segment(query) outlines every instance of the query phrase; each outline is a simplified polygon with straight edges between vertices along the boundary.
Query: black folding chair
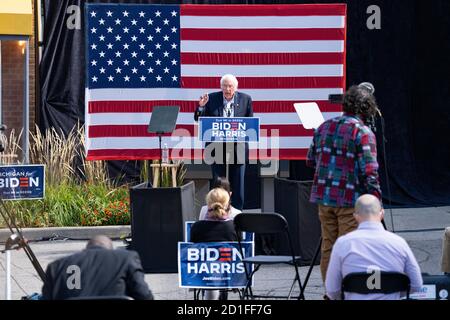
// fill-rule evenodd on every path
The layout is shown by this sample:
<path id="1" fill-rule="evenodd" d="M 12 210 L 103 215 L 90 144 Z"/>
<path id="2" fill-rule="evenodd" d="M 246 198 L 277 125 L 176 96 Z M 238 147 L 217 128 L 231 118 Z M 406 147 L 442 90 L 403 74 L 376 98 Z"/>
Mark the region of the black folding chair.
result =
<path id="1" fill-rule="evenodd" d="M 239 294 L 240 299 L 244 298 L 243 297 L 242 292 L 244 291 L 241 289 L 219 289 L 219 296 L 218 300 L 228 300 L 228 294 L 230 291 Z M 205 299 L 206 291 L 207 289 L 199 289 L 195 288 L 194 290 L 193 288 L 194 296 L 194 300 L 203 300 Z"/>
<path id="2" fill-rule="evenodd" d="M 363 294 L 372 294 L 376 293 L 389 294 L 397 292 L 406 292 L 406 299 L 409 299 L 410 289 L 410 279 L 406 274 L 398 272 L 394 272 L 380 271 L 380 280 L 379 287 L 372 288 L 367 284 L 370 277 L 374 276 L 374 273 L 360 272 L 351 273 L 345 276 L 342 282 L 341 295 L 343 301 L 345 298 L 344 292 L 349 292 Z"/>
<path id="3" fill-rule="evenodd" d="M 290 299 L 295 283 L 298 283 L 300 291 L 299 299 L 304 299 L 304 287 L 301 282 L 298 267 L 301 262 L 300 256 L 295 256 L 287 221 L 282 215 L 275 213 L 243 213 L 238 215 L 234 218 L 234 222 L 239 242 L 239 245 L 242 256 L 244 257 L 241 242 L 241 232 L 249 232 L 257 234 L 284 234 L 288 239 L 290 256 L 273 255 L 259 255 L 243 259 L 247 280 L 246 288 L 244 290 L 244 298 L 285 298 Z M 253 277 L 262 265 L 273 265 L 276 264 L 285 264 L 292 265 L 295 270 L 295 276 L 289 292 L 287 296 L 259 296 L 253 295 L 251 286 Z M 247 265 L 254 267 L 251 273 Z"/>
<path id="4" fill-rule="evenodd" d="M 67 300 L 115 300 L 113 301 L 120 300 L 135 300 L 131 297 L 122 295 L 118 295 L 114 296 L 81 296 L 68 298 Z"/>

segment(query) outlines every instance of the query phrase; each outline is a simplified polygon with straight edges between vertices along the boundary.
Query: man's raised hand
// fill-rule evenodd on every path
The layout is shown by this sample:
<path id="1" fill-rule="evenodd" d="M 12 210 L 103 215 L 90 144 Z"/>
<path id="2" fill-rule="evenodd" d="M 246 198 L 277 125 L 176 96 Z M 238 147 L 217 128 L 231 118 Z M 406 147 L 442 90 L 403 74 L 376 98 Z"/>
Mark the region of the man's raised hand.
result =
<path id="1" fill-rule="evenodd" d="M 204 107 L 207 103 L 209 100 L 209 95 L 206 93 L 200 97 L 199 104 L 200 107 Z"/>

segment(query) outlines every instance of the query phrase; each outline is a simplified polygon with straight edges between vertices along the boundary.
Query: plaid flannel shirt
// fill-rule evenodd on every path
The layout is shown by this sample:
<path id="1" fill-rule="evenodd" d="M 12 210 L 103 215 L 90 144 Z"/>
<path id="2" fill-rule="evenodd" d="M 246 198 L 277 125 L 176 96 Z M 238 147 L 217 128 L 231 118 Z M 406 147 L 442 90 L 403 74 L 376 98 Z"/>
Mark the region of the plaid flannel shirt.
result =
<path id="1" fill-rule="evenodd" d="M 310 201 L 327 206 L 338 207 L 353 207 L 357 198 L 361 195 L 367 193 L 373 194 L 381 200 L 381 191 L 379 183 L 376 143 L 376 137 L 369 127 L 365 125 L 361 119 L 353 115 L 346 114 L 324 122 L 315 132 L 307 157 L 307 165 L 315 168 L 315 172 Z"/>

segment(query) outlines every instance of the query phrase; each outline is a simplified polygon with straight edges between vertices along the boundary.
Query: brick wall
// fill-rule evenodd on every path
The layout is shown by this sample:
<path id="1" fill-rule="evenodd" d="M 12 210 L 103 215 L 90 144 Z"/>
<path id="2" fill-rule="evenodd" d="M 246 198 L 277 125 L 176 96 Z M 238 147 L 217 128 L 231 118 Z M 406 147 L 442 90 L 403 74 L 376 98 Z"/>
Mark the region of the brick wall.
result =
<path id="1" fill-rule="evenodd" d="M 2 52 L 2 112 L 3 110 L 2 119 L 3 123 L 7 125 L 9 129 L 15 128 L 16 132 L 22 128 L 23 104 L 23 98 L 24 82 L 23 78 L 24 66 L 23 57 L 21 51 L 22 50 L 17 41 L 3 41 L 1 46 Z"/>
<path id="2" fill-rule="evenodd" d="M 3 40 L 1 43 L 1 56 L 2 90 L 2 123 L 7 125 L 8 129 L 5 133 L 7 136 L 13 128 L 17 134 L 23 129 L 23 111 L 24 89 L 25 82 L 24 79 L 24 54 L 21 53 L 26 44 L 20 45 L 17 40 Z M 30 131 L 35 132 L 35 82 L 35 62 L 34 37 L 31 37 L 29 43 L 29 93 Z"/>

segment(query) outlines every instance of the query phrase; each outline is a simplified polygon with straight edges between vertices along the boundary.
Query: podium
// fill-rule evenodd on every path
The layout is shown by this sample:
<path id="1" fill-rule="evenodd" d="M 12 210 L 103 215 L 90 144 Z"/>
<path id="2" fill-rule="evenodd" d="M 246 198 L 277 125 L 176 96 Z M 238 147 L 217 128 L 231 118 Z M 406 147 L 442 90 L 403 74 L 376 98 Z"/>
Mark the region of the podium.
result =
<path id="1" fill-rule="evenodd" d="M 242 149 L 242 144 L 250 142 L 259 142 L 260 132 L 260 119 L 256 117 L 200 117 L 198 120 L 199 124 L 198 139 L 206 144 L 205 149 L 212 143 L 214 143 L 214 151 L 216 151 L 217 147 L 221 148 L 225 146 L 226 151 L 222 154 L 225 158 L 217 162 L 218 158 L 217 154 L 214 154 L 214 158 L 210 159 L 206 157 L 208 154 L 204 155 L 205 161 L 209 164 L 215 163 L 218 164 L 226 164 L 226 177 L 229 178 L 229 164 L 244 164 L 247 160 L 248 147 L 246 144 Z M 234 157 L 230 163 L 230 156 Z M 242 157 L 242 150 L 244 154 Z"/>

